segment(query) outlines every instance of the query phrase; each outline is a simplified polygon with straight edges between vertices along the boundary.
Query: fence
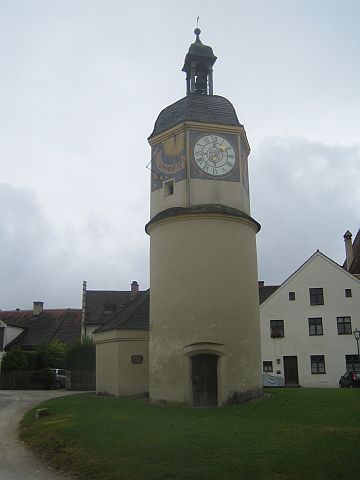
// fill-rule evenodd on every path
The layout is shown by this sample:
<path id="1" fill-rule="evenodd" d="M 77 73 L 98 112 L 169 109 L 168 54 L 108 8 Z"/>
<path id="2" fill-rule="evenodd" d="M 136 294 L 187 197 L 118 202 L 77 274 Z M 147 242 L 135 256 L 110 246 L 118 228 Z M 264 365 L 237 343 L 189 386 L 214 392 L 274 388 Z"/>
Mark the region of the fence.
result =
<path id="1" fill-rule="evenodd" d="M 8 390 L 17 390 L 21 389 L 26 390 L 37 390 L 56 389 L 56 383 L 54 375 L 46 369 L 47 370 L 23 371 L 1 371 L 0 380 L 0 388 Z M 95 371 L 67 371 L 66 380 L 66 390 L 89 391 L 95 391 L 96 387 L 96 378 Z"/>
<path id="2" fill-rule="evenodd" d="M 47 370 L 21 371 L 17 371 L 1 371 L 0 381 L 0 385 L 2 389 L 6 389 L 13 390 L 22 389 L 27 390 L 25 389 L 39 390 L 52 389 L 56 388 L 55 378 L 52 373 Z"/>
<path id="3" fill-rule="evenodd" d="M 67 372 L 66 389 L 70 390 L 85 391 L 95 391 L 96 387 L 96 378 L 95 371 L 90 371 L 79 370 Z"/>

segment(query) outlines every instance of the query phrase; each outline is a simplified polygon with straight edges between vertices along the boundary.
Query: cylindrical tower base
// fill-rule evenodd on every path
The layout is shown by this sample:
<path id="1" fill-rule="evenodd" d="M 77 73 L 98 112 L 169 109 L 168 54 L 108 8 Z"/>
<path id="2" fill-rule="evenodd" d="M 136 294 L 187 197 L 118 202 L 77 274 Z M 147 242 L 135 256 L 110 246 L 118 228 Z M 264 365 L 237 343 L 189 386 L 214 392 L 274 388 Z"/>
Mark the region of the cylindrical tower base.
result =
<path id="1" fill-rule="evenodd" d="M 195 209 L 175 209 L 152 220 L 146 228 L 150 236 L 150 270 L 151 274 L 149 368 L 149 387 L 151 400 L 179 401 L 194 405 L 219 405 L 233 401 L 244 401 L 261 395 L 259 304 L 258 295 L 256 247 L 255 236 L 259 226 L 255 221 L 245 214 L 234 209 L 220 208 L 212 209 L 210 205 Z"/>

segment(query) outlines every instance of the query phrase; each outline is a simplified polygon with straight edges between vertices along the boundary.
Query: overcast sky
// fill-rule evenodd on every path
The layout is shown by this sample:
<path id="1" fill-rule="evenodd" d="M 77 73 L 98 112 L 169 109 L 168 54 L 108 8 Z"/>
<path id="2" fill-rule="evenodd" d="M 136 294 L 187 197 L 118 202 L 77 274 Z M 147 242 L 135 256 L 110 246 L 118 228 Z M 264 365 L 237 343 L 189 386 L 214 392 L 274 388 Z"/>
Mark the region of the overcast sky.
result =
<path id="1" fill-rule="evenodd" d="M 341 264 L 344 259 L 343 233 L 348 229 L 355 235 L 360 225 L 360 61 L 360 2 L 356 0 L 205 0 L 139 0 L 135 2 L 114 0 L 0 0 L 0 309 L 31 308 L 33 300 L 43 300 L 46 307 L 81 307 L 82 280 L 87 280 L 89 289 L 128 290 L 132 280 L 137 280 L 143 290 L 149 287 L 149 240 L 143 228 L 149 217 L 149 172 L 150 148 L 146 142 L 160 109 L 185 96 L 185 76 L 181 70 L 186 52 L 193 41 L 197 14 L 203 43 L 212 46 L 217 59 L 214 70 L 214 93 L 227 97 L 235 106 L 240 122 L 245 126 L 252 151 L 249 161 L 252 215 L 263 227 L 257 238 L 259 278 L 270 284 L 281 283 L 317 249 Z"/>

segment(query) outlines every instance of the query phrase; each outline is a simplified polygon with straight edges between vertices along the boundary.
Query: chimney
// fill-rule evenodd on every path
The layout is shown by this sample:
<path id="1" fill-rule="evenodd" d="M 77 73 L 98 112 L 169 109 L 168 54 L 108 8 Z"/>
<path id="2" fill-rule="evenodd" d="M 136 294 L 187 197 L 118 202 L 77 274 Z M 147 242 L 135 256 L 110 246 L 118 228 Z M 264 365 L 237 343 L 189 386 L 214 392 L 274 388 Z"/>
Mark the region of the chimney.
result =
<path id="1" fill-rule="evenodd" d="M 33 315 L 35 316 L 40 315 L 43 311 L 43 302 L 39 301 L 34 301 L 33 304 Z"/>
<path id="2" fill-rule="evenodd" d="M 130 292 L 131 297 L 135 297 L 139 292 L 139 286 L 137 282 L 138 281 L 133 281 L 131 284 L 131 294 Z"/>
<path id="3" fill-rule="evenodd" d="M 344 235 L 345 246 L 346 256 L 346 270 L 349 271 L 351 265 L 353 260 L 353 251 L 352 240 L 352 236 L 351 231 L 347 230 Z"/>
<path id="4" fill-rule="evenodd" d="M 263 281 L 258 281 L 258 287 L 263 287 L 265 282 Z"/>

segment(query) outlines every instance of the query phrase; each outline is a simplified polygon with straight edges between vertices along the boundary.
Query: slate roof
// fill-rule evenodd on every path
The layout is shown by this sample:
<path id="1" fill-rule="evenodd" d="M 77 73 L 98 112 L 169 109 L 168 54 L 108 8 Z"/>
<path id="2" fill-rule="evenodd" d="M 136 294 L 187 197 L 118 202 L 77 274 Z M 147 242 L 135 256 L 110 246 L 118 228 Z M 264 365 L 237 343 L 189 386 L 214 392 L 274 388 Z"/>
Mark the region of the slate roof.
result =
<path id="1" fill-rule="evenodd" d="M 40 315 L 33 315 L 33 310 L 7 311 L 0 311 L 0 319 L 9 326 L 25 329 L 22 333 L 9 344 L 6 348 L 17 346 L 24 348 L 31 348 L 35 346 L 53 341 L 59 341 L 69 344 L 73 343 L 81 338 L 81 309 L 45 309 Z"/>
<path id="2" fill-rule="evenodd" d="M 186 55 L 184 65 L 182 71 L 190 73 L 191 69 L 191 63 L 194 62 L 212 66 L 215 62 L 217 58 L 214 54 L 212 48 L 202 43 L 199 37 L 201 30 L 196 28 L 194 32 L 196 36 L 195 42 L 190 45 L 188 52 Z"/>
<path id="3" fill-rule="evenodd" d="M 214 95 L 201 95 L 192 93 L 172 104 L 168 106 L 160 112 L 155 123 L 154 129 L 149 139 L 156 135 L 165 131 L 185 121 L 192 121 L 237 126 L 241 126 L 237 117 L 236 112 L 231 102 L 222 96 Z"/>
<path id="4" fill-rule="evenodd" d="M 132 299 L 130 291 L 103 291 L 87 290 L 86 293 L 85 324 L 95 324 L 99 325 L 108 322 L 114 313 L 121 311 L 126 304 Z"/>
<path id="5" fill-rule="evenodd" d="M 123 309 L 117 312 L 109 319 L 107 323 L 99 327 L 95 332 L 98 333 L 116 329 L 137 330 L 149 330 L 149 304 L 150 290 L 140 292 L 131 300 L 128 303 Z"/>
<path id="6" fill-rule="evenodd" d="M 259 286 L 259 303 L 260 305 L 270 296 L 279 288 L 279 285 L 275 285 L 271 286 L 263 285 L 265 286 Z"/>

